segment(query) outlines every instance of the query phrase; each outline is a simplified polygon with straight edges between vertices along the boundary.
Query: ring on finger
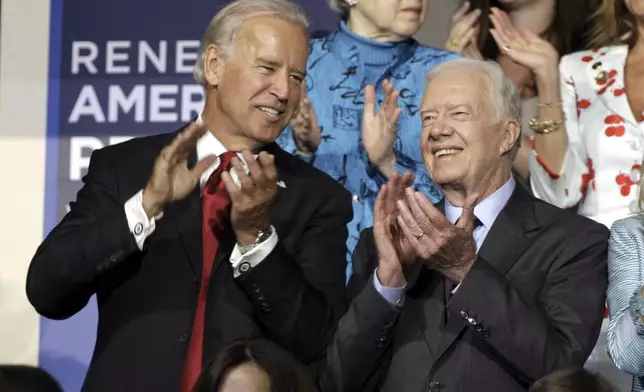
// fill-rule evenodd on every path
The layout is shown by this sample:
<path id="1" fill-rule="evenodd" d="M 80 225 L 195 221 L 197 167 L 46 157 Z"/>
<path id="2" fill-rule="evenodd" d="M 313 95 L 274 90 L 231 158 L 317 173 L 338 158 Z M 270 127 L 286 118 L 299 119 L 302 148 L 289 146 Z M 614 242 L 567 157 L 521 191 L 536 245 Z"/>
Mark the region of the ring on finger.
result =
<path id="1" fill-rule="evenodd" d="M 450 44 L 453 46 L 458 46 L 459 42 L 457 39 L 453 38 L 450 40 Z"/>
<path id="2" fill-rule="evenodd" d="M 511 49 L 509 45 L 504 45 L 503 44 L 502 49 L 504 52 L 508 52 Z"/>
<path id="3" fill-rule="evenodd" d="M 418 234 L 414 234 L 414 236 L 418 239 L 422 237 L 422 236 L 426 233 L 422 232 Z"/>

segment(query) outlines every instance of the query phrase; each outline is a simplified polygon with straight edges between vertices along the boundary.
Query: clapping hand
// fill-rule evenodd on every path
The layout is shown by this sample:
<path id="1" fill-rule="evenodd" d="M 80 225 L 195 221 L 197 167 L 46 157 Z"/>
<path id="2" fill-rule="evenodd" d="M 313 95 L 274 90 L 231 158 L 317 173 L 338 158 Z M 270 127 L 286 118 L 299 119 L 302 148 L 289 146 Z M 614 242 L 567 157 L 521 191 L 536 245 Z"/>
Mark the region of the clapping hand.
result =
<path id="1" fill-rule="evenodd" d="M 298 109 L 290 122 L 296 147 L 299 152 L 306 154 L 311 154 L 316 151 L 321 141 L 321 133 L 315 111 L 310 101 L 307 96 L 306 84 L 302 82 L 302 91 L 300 104 Z"/>
<path id="2" fill-rule="evenodd" d="M 222 173 L 222 179 L 232 202 L 231 211 L 231 225 L 236 236 L 238 243 L 242 246 L 253 244 L 259 232 L 266 229 L 270 226 L 270 220 L 269 213 L 277 193 L 277 170 L 274 164 L 274 156 L 264 151 L 259 154 L 256 161 L 250 152 L 244 151 L 242 155 L 250 173 L 247 174 L 240 159 L 236 156 L 231 160 L 232 168 L 238 178 L 238 186 L 233 180 L 230 173 L 226 172 Z"/>
<path id="3" fill-rule="evenodd" d="M 406 189 L 406 199 L 397 201 L 399 213 L 398 224 L 418 258 L 427 266 L 440 272 L 454 282 L 462 281 L 476 259 L 476 247 L 473 237 L 473 231 L 476 219 L 473 212 L 478 196 L 470 196 L 466 201 L 461 217 L 455 225 L 450 222 L 422 193 Z"/>
<path id="4" fill-rule="evenodd" d="M 197 141 L 207 130 L 205 126 L 193 122 L 184 130 L 177 135 L 169 145 L 162 149 L 155 162 L 152 174 L 143 192 L 143 207 L 149 219 L 156 216 L 170 203 L 183 199 L 193 190 L 198 183 L 202 173 L 216 161 L 217 157 L 213 155 L 208 156 L 202 159 L 192 168 L 188 168 L 188 159 L 191 153 L 195 150 Z"/>
<path id="5" fill-rule="evenodd" d="M 415 253 L 397 223 L 398 209 L 396 203 L 405 197 L 405 189 L 412 185 L 414 178 L 409 171 L 402 176 L 394 172 L 386 185 L 382 185 L 381 189 L 376 198 L 374 209 L 374 220 L 373 233 L 379 259 L 378 278 L 381 283 L 388 287 L 401 287 L 405 284 L 404 267 L 416 261 Z"/>
<path id="6" fill-rule="evenodd" d="M 388 178 L 390 177 L 393 172 L 395 165 L 395 154 L 393 149 L 393 145 L 397 135 L 397 125 L 401 110 L 398 106 L 397 101 L 399 96 L 399 92 L 395 90 L 393 85 L 389 80 L 384 80 L 382 84 L 384 99 L 379 111 L 376 114 L 376 95 L 375 88 L 370 85 L 366 86 L 364 92 L 364 106 L 362 126 L 362 143 L 370 161 Z"/>
<path id="7" fill-rule="evenodd" d="M 479 30 L 479 19 L 481 12 L 478 8 L 470 11 L 470 3 L 466 1 L 454 14 L 451 19 L 449 35 L 445 45 L 445 49 L 462 54 L 466 57 L 474 59 L 482 60 L 483 57 L 478 48 L 477 41 Z"/>
<path id="8" fill-rule="evenodd" d="M 493 7 L 490 18 L 494 26 L 490 32 L 502 52 L 515 62 L 528 68 L 537 76 L 545 79 L 553 75 L 557 75 L 559 56 L 555 48 L 547 41 L 543 39 L 536 34 L 526 29 L 516 29 L 505 12 Z"/>

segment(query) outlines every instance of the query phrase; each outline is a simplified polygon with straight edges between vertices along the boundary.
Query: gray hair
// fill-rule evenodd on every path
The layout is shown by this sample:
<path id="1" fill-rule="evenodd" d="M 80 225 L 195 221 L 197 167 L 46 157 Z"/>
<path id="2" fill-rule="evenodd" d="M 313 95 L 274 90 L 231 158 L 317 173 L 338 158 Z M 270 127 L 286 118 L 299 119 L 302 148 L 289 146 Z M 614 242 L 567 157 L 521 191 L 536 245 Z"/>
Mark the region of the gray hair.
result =
<path id="1" fill-rule="evenodd" d="M 308 30 L 309 22 L 305 12 L 300 6 L 289 0 L 237 0 L 232 2 L 218 12 L 212 19 L 206 29 L 202 40 L 200 53 L 193 72 L 195 80 L 201 85 L 205 87 L 207 83 L 204 74 L 204 57 L 208 46 L 212 44 L 216 45 L 224 57 L 228 59 L 232 54 L 232 48 L 243 25 L 246 21 L 254 17 L 267 15 L 272 16 L 300 25 Z"/>
<path id="2" fill-rule="evenodd" d="M 446 71 L 457 70 L 473 70 L 481 72 L 489 78 L 489 92 L 490 98 L 496 113 L 497 119 L 502 120 L 506 119 L 516 121 L 521 128 L 521 100 L 515 84 L 504 72 L 497 62 L 486 60 L 487 61 L 465 58 L 459 58 L 443 62 L 426 73 L 426 82 L 427 84 L 442 73 Z M 515 154 L 521 144 L 522 135 L 520 134 L 513 148 Z"/>
<path id="3" fill-rule="evenodd" d="M 342 19 L 346 19 L 349 13 L 350 7 L 347 2 L 346 0 L 328 0 L 329 5 L 331 9 L 337 13 Z"/>

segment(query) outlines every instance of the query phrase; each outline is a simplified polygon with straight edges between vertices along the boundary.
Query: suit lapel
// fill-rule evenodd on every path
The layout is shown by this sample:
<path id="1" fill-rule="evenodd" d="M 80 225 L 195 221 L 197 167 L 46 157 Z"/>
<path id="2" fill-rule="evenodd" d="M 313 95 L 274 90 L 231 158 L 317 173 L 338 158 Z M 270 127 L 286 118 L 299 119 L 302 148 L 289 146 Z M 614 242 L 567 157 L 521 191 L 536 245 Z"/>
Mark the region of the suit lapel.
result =
<path id="1" fill-rule="evenodd" d="M 189 196 L 168 206 L 166 210 L 167 219 L 174 221 L 179 239 L 183 247 L 186 258 L 197 280 L 200 280 L 202 275 L 202 235 L 201 224 L 202 220 L 200 188 L 196 186 Z M 189 166 L 195 165 L 197 158 L 196 151 L 189 156 Z"/>
<path id="2" fill-rule="evenodd" d="M 428 269 L 421 264 L 415 264 L 406 274 L 408 284 L 407 297 L 411 300 L 409 304 L 404 306 L 411 308 L 413 315 L 416 320 L 431 354 L 436 358 L 436 354 L 439 348 L 440 338 L 440 334 L 435 333 L 442 328 L 444 317 L 436 317 L 445 313 L 445 304 L 444 297 L 445 285 L 443 276 L 439 273 Z M 444 214 L 444 199 L 442 199 L 434 206 Z"/>
<path id="3" fill-rule="evenodd" d="M 586 63 L 586 71 L 589 81 L 598 97 L 603 103 L 611 111 L 621 117 L 621 121 L 617 118 L 613 119 L 605 118 L 606 126 L 624 126 L 620 122 L 628 122 L 635 126 L 639 125 L 632 111 L 624 89 L 625 85 L 624 76 L 625 65 L 628 49 L 626 45 L 614 46 L 616 47 L 605 48 L 587 57 L 593 59 Z"/>
<path id="4" fill-rule="evenodd" d="M 487 235 L 478 253 L 479 257 L 489 263 L 501 273 L 505 274 L 525 251 L 533 240 L 526 234 L 537 229 L 538 225 L 534 212 L 534 198 L 525 191 L 518 183 L 507 204 L 499 214 Z M 466 326 L 457 314 L 449 314 L 447 322 L 440 334 L 440 342 L 435 357 L 437 362 L 450 347 L 461 335 L 466 330 Z"/>

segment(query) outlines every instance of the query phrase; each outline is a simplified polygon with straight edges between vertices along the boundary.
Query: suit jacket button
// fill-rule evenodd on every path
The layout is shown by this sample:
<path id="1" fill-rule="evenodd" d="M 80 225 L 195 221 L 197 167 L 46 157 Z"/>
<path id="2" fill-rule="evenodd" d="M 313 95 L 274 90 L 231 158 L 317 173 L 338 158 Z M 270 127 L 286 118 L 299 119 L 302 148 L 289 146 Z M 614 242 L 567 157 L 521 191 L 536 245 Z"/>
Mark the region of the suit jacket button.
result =
<path id="1" fill-rule="evenodd" d="M 264 303 L 263 303 L 261 308 L 262 308 L 263 311 L 267 313 L 271 311 L 272 309 L 268 304 Z"/>
<path id="2" fill-rule="evenodd" d="M 462 319 L 466 320 L 470 317 L 469 316 L 465 311 L 460 311 L 460 313 L 459 313 Z"/>
<path id="3" fill-rule="evenodd" d="M 185 332 L 181 334 L 180 337 L 179 341 L 182 343 L 187 343 L 189 341 L 189 337 L 190 333 L 186 332 Z"/>
<path id="4" fill-rule="evenodd" d="M 483 337 L 485 338 L 489 338 L 490 337 L 490 333 L 489 331 L 484 329 L 483 331 L 482 329 L 482 333 L 481 331 Z"/>
<path id="5" fill-rule="evenodd" d="M 428 392 L 438 392 L 441 390 L 441 386 L 439 382 L 436 381 L 432 381 L 429 386 Z"/>
<path id="6" fill-rule="evenodd" d="M 483 325 L 479 323 L 477 324 L 475 324 L 474 327 L 475 331 L 480 332 L 484 330 Z"/>

